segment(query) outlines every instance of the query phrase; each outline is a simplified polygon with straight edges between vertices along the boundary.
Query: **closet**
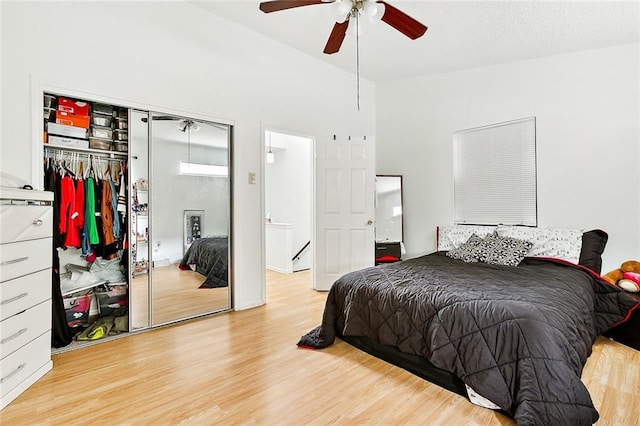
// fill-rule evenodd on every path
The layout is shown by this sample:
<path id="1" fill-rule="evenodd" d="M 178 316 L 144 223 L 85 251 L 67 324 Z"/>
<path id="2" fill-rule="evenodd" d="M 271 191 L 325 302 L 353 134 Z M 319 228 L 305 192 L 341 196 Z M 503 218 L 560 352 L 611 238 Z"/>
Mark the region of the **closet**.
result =
<path id="1" fill-rule="evenodd" d="M 44 189 L 54 192 L 53 238 L 55 249 L 52 262 L 54 291 L 52 345 L 57 348 L 75 347 L 178 321 L 230 309 L 230 236 L 231 192 L 229 165 L 232 132 L 229 125 L 129 107 L 124 103 L 116 105 L 51 91 L 43 93 L 43 169 Z M 210 271 L 205 267 L 212 257 L 206 252 L 199 258 L 184 258 L 190 245 L 185 245 L 187 212 L 194 212 L 202 222 L 201 242 L 224 240 L 224 284 L 215 289 L 205 286 Z M 184 171 L 184 166 L 198 169 Z"/>

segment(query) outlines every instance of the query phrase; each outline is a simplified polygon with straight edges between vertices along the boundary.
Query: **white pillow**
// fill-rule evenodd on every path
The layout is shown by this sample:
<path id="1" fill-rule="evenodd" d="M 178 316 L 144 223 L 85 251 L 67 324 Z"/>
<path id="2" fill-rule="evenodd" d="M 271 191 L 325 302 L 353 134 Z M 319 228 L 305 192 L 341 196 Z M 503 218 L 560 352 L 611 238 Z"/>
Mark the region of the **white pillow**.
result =
<path id="1" fill-rule="evenodd" d="M 522 226 L 507 226 L 501 225 L 497 227 L 496 232 L 499 236 L 514 238 L 529 241 L 534 244 L 526 256 L 531 257 L 550 257 L 562 259 L 577 264 L 579 260 L 582 244 L 582 239 L 583 229 L 537 228 Z"/>
<path id="2" fill-rule="evenodd" d="M 446 251 L 454 249 L 465 243 L 474 233 L 481 238 L 496 231 L 497 226 L 471 225 L 452 225 L 440 227 L 437 251 Z"/>

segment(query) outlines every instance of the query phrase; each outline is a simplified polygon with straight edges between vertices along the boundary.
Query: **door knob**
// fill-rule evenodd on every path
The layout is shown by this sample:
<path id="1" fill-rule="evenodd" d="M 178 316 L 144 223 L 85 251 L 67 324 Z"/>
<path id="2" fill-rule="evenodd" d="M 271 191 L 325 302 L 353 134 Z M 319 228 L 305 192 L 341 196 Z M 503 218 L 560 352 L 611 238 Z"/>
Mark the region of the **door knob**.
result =
<path id="1" fill-rule="evenodd" d="M 367 222 L 367 226 L 368 224 L 369 226 L 373 224 L 373 221 L 372 220 L 368 220 Z"/>

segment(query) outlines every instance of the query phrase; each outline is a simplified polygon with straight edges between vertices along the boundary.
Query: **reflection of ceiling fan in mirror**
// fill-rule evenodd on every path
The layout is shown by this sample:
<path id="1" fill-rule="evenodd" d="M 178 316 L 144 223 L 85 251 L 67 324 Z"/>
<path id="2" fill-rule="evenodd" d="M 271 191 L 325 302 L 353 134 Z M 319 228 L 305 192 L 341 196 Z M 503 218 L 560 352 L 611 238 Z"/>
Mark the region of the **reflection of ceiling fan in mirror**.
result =
<path id="1" fill-rule="evenodd" d="M 200 130 L 199 124 L 203 124 L 211 126 L 225 131 L 229 129 L 229 127 L 225 125 L 206 121 L 198 121 L 188 118 L 181 117 L 177 116 L 165 115 L 153 115 L 151 120 L 158 121 L 176 121 L 178 130 L 185 133 L 187 129 L 194 131 Z M 146 123 L 148 121 L 146 117 L 142 117 L 141 120 Z"/>
<path id="2" fill-rule="evenodd" d="M 416 39 L 422 36 L 426 31 L 427 27 L 398 9 L 383 1 L 375 0 L 276 0 L 262 2 L 259 7 L 262 12 L 269 13 L 299 7 L 320 4 L 331 3 L 336 22 L 324 49 L 324 53 L 331 54 L 338 52 L 346 35 L 348 26 L 355 26 L 356 34 L 360 17 L 367 17 L 371 20 L 381 20 L 411 39 Z"/>

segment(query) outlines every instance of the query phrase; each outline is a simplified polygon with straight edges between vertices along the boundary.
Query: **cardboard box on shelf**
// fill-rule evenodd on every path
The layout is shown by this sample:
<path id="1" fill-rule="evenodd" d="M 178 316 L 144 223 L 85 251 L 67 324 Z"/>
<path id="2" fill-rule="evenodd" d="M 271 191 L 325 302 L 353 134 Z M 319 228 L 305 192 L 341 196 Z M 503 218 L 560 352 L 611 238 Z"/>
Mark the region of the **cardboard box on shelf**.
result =
<path id="1" fill-rule="evenodd" d="M 48 144 L 54 146 L 58 146 L 80 148 L 89 148 L 89 141 L 85 139 L 77 139 L 69 137 L 52 135 L 48 135 Z"/>
<path id="2" fill-rule="evenodd" d="M 58 110 L 56 113 L 56 123 L 70 126 L 83 128 L 88 129 L 90 125 L 90 117 L 87 115 L 78 115 Z"/>
<path id="3" fill-rule="evenodd" d="M 46 129 L 49 134 L 78 138 L 83 139 L 87 137 L 87 129 L 80 127 L 76 127 L 68 125 L 60 124 L 49 122 Z"/>
<path id="4" fill-rule="evenodd" d="M 60 97 L 58 100 L 58 110 L 64 112 L 72 114 L 85 116 L 89 115 L 89 104 L 86 102 L 78 101 L 74 101 L 68 98 Z"/>

